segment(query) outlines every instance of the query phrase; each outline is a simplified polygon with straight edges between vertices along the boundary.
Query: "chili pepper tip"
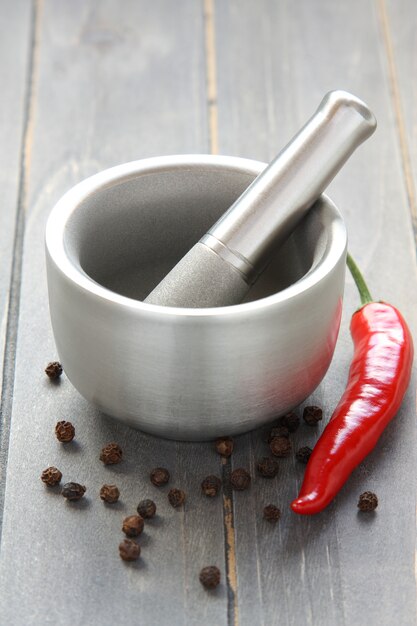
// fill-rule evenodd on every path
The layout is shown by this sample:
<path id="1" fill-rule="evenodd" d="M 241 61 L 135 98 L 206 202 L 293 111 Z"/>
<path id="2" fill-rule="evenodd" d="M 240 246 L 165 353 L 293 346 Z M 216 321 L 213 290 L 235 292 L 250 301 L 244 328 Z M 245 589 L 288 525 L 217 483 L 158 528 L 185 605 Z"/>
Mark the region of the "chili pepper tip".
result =
<path id="1" fill-rule="evenodd" d="M 292 511 L 298 514 L 305 515 L 312 515 L 317 513 L 321 511 L 327 503 L 323 505 L 323 501 L 318 496 L 318 494 L 313 493 L 306 496 L 300 497 L 295 500 L 291 503 L 291 507 Z"/>

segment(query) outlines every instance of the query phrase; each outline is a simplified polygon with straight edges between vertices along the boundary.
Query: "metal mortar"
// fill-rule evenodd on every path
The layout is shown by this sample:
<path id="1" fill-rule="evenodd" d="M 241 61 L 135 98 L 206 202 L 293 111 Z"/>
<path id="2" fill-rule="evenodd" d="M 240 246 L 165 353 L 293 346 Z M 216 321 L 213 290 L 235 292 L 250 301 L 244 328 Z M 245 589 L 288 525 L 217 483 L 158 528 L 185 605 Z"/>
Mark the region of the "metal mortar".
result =
<path id="1" fill-rule="evenodd" d="M 324 194 L 279 251 L 242 304 L 225 307 L 198 309 L 169 307 L 143 303 L 144 298 L 226 210 L 265 167 L 265 163 L 232 157 L 201 155 L 157 157 L 128 163 L 101 172 L 72 188 L 53 208 L 46 228 L 46 249 L 50 312 L 58 353 L 68 378 L 81 394 L 104 412 L 145 431 L 172 439 L 203 440 L 253 429 L 292 409 L 310 395 L 324 377 L 333 355 L 341 317 L 347 238 L 344 221 L 333 203 Z"/>

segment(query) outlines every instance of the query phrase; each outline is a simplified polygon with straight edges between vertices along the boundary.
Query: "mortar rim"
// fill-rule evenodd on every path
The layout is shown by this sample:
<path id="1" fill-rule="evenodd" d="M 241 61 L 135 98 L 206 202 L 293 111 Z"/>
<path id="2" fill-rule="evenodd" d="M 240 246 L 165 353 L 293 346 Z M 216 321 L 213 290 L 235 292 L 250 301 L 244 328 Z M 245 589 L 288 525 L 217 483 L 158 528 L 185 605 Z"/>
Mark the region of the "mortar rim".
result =
<path id="1" fill-rule="evenodd" d="M 257 176 L 267 164 L 260 161 L 240 157 L 205 154 L 185 154 L 152 157 L 128 162 L 103 170 L 85 179 L 74 186 L 61 197 L 52 209 L 47 221 L 45 233 L 46 252 L 50 260 L 68 280 L 76 284 L 84 291 L 114 305 L 118 305 L 145 315 L 168 317 L 204 318 L 209 317 L 221 318 L 226 316 L 243 314 L 272 306 L 279 306 L 313 288 L 330 274 L 346 251 L 347 245 L 347 232 L 343 218 L 333 201 L 324 193 L 321 197 L 333 214 L 329 243 L 319 263 L 295 283 L 276 293 L 250 302 L 221 307 L 201 308 L 186 308 L 162 306 L 148 303 L 119 294 L 103 286 L 90 277 L 73 263 L 65 247 L 65 233 L 66 227 L 73 213 L 91 194 L 101 192 L 108 188 L 121 184 L 139 176 L 156 174 L 177 169 L 211 168 L 216 169 L 223 168 Z"/>

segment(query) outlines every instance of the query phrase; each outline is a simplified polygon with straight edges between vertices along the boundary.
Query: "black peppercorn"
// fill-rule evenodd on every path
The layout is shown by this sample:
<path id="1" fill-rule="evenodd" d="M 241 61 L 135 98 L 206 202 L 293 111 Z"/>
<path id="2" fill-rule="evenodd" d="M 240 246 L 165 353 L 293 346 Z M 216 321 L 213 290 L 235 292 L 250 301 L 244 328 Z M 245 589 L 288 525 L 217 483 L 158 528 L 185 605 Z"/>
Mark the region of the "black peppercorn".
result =
<path id="1" fill-rule="evenodd" d="M 114 503 L 118 501 L 120 494 L 118 487 L 115 485 L 110 485 L 106 484 L 101 487 L 100 492 L 100 498 L 104 501 L 108 503 Z"/>
<path id="2" fill-rule="evenodd" d="M 72 423 L 68 421 L 63 420 L 56 423 L 55 429 L 55 433 L 58 440 L 63 443 L 67 443 L 72 441 L 75 436 L 75 429 Z"/>
<path id="3" fill-rule="evenodd" d="M 100 454 L 100 460 L 106 465 L 117 464 L 121 462 L 123 454 L 120 446 L 116 443 L 112 442 L 103 447 Z"/>
<path id="4" fill-rule="evenodd" d="M 316 406 L 308 406 L 304 408 L 303 414 L 303 418 L 306 423 L 311 426 L 316 426 L 320 420 L 322 420 L 323 413 L 321 408 Z"/>
<path id="5" fill-rule="evenodd" d="M 268 435 L 267 441 L 269 444 L 271 440 L 276 437 L 284 437 L 288 438 L 290 433 L 288 427 L 283 425 L 282 425 L 272 428 Z"/>
<path id="6" fill-rule="evenodd" d="M 221 488 L 221 481 L 218 477 L 213 475 L 209 475 L 203 480 L 201 484 L 201 488 L 204 494 L 209 497 L 213 497 L 217 495 Z"/>
<path id="7" fill-rule="evenodd" d="M 147 519 L 154 517 L 156 513 L 156 505 L 152 500 L 148 499 L 143 499 L 145 500 L 140 501 L 137 507 L 137 512 L 142 518 Z"/>
<path id="8" fill-rule="evenodd" d="M 221 577 L 220 570 L 215 566 L 207 566 L 202 569 L 199 575 L 199 579 L 201 583 L 205 588 L 209 589 L 213 589 L 219 585 Z"/>
<path id="9" fill-rule="evenodd" d="M 263 512 L 263 517 L 268 521 L 272 522 L 276 522 L 280 519 L 281 515 L 281 510 L 274 505 L 270 504 L 266 506 L 265 505 Z"/>
<path id="10" fill-rule="evenodd" d="M 377 508 L 378 504 L 378 499 L 375 493 L 367 491 L 361 494 L 359 498 L 358 505 L 359 510 L 364 512 L 373 511 Z"/>
<path id="11" fill-rule="evenodd" d="M 233 440 L 229 437 L 223 437 L 217 439 L 215 443 L 216 451 L 222 456 L 226 457 L 230 457 L 233 451 L 234 445 Z"/>
<path id="12" fill-rule="evenodd" d="M 119 545 L 119 553 L 121 558 L 125 561 L 134 561 L 138 559 L 141 553 L 141 549 L 139 545 L 134 540 L 130 539 L 124 539 Z"/>
<path id="13" fill-rule="evenodd" d="M 133 515 L 126 517 L 123 521 L 122 527 L 122 531 L 129 537 L 135 537 L 142 533 L 144 526 L 144 519 L 139 515 Z"/>
<path id="14" fill-rule="evenodd" d="M 76 501 L 81 499 L 84 495 L 86 491 L 86 487 L 80 484 L 74 482 L 70 482 L 63 485 L 62 492 L 61 492 L 63 497 L 70 501 Z"/>
<path id="15" fill-rule="evenodd" d="M 295 432 L 298 428 L 300 424 L 300 419 L 297 415 L 297 414 L 293 412 L 289 412 L 278 420 L 278 424 L 281 425 L 286 426 L 290 432 Z"/>
<path id="16" fill-rule="evenodd" d="M 185 493 L 181 489 L 173 488 L 168 493 L 168 499 L 171 505 L 175 508 L 179 507 L 184 504 L 186 497 Z"/>
<path id="17" fill-rule="evenodd" d="M 296 453 L 296 459 L 302 463 L 307 464 L 312 453 L 312 449 L 308 446 L 304 446 L 299 449 Z"/>
<path id="18" fill-rule="evenodd" d="M 158 487 L 167 484 L 170 478 L 170 473 L 166 468 L 158 467 L 153 469 L 150 475 L 150 479 L 153 485 L 158 486 Z"/>
<path id="19" fill-rule="evenodd" d="M 271 440 L 270 445 L 270 449 L 273 455 L 279 457 L 286 457 L 291 453 L 292 447 L 291 443 L 289 439 L 285 437 L 276 437 Z"/>
<path id="20" fill-rule="evenodd" d="M 257 464 L 257 468 L 259 473 L 264 477 L 269 478 L 274 478 L 277 474 L 279 469 L 279 465 L 277 461 L 268 457 L 263 457 Z"/>
<path id="21" fill-rule="evenodd" d="M 246 490 L 250 486 L 251 478 L 249 473 L 243 468 L 238 468 L 231 472 L 230 481 L 233 489 L 240 491 Z"/>
<path id="22" fill-rule="evenodd" d="M 45 372 L 48 377 L 52 380 L 56 380 L 57 379 L 62 375 L 63 369 L 60 363 L 56 361 L 54 362 L 50 362 L 45 369 Z"/>
<path id="23" fill-rule="evenodd" d="M 52 466 L 47 468 L 43 471 L 41 475 L 41 479 L 46 485 L 50 486 L 54 486 L 60 483 L 62 476 L 62 474 L 56 467 Z"/>

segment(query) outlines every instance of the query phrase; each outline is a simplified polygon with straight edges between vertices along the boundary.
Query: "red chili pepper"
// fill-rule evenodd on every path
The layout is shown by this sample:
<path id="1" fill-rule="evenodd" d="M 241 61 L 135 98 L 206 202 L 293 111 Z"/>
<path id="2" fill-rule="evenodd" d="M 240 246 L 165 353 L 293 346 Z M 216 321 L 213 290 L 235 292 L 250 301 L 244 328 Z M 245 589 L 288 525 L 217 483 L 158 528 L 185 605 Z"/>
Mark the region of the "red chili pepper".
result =
<path id="1" fill-rule="evenodd" d="M 352 317 L 350 329 L 354 345 L 354 355 L 349 374 L 347 386 L 328 424 L 317 442 L 307 465 L 303 483 L 298 498 L 292 502 L 291 507 L 294 512 L 302 514 L 315 514 L 324 509 L 337 494 L 357 465 L 371 452 L 385 428 L 398 411 L 410 381 L 413 357 L 413 340 L 409 329 L 403 317 L 395 307 L 385 302 L 373 302 L 364 280 L 352 258 L 348 255 L 347 263 L 361 295 L 362 306 Z"/>

